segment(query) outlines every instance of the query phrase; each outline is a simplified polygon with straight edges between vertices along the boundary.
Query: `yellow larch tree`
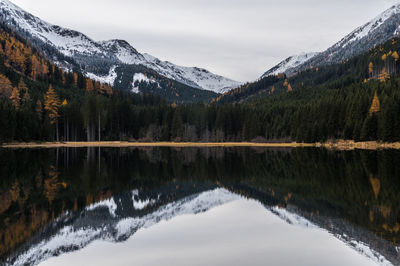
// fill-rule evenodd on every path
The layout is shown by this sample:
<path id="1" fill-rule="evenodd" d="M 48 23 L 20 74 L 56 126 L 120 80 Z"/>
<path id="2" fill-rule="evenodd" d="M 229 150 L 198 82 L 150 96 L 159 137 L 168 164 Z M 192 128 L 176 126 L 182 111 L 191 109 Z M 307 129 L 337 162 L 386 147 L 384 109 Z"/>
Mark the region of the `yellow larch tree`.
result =
<path id="1" fill-rule="evenodd" d="M 392 54 L 392 56 L 396 62 L 399 60 L 399 53 L 398 55 L 397 51 L 394 51 Z"/>
<path id="2" fill-rule="evenodd" d="M 285 79 L 284 83 L 283 84 L 284 87 L 287 87 L 289 83 L 288 80 L 289 79 Z"/>
<path id="3" fill-rule="evenodd" d="M 50 123 L 53 124 L 55 124 L 56 123 L 59 116 L 58 111 L 58 110 L 60 106 L 60 101 L 58 97 L 58 96 L 50 84 L 49 89 L 45 95 L 45 102 L 44 109 L 49 112 Z"/>
<path id="4" fill-rule="evenodd" d="M 372 62 L 369 63 L 369 68 L 368 72 L 371 78 L 373 75 L 374 66 Z"/>
<path id="5" fill-rule="evenodd" d="M 8 98 L 11 96 L 12 90 L 12 85 L 9 79 L 5 76 L 1 74 L 0 75 L 0 96 L 2 96 Z"/>
<path id="6" fill-rule="evenodd" d="M 378 114 L 380 111 L 381 107 L 379 98 L 377 92 L 375 92 L 371 106 L 369 110 L 369 115 L 371 116 L 373 114 Z"/>
<path id="7" fill-rule="evenodd" d="M 379 80 L 383 83 L 385 83 L 389 78 L 390 80 L 390 76 L 387 71 L 386 68 L 383 68 L 381 72 L 378 76 L 378 80 Z"/>
<path id="8" fill-rule="evenodd" d="M 50 120 L 50 124 L 54 125 L 55 123 L 56 127 L 56 134 L 57 142 L 59 138 L 58 133 L 58 120 L 59 116 L 60 116 L 58 111 L 61 105 L 58 96 L 50 84 L 49 89 L 49 90 L 48 90 L 45 95 L 45 101 L 44 108 L 48 113 Z"/>
<path id="9" fill-rule="evenodd" d="M 20 95 L 19 89 L 16 87 L 14 87 L 11 94 L 10 99 L 12 103 L 16 109 L 19 109 L 21 100 Z"/>
<path id="10" fill-rule="evenodd" d="M 380 178 L 374 178 L 371 174 L 370 179 L 370 181 L 372 188 L 373 191 L 376 199 L 378 199 L 378 198 L 380 191 L 381 187 L 381 183 L 379 179 Z"/>

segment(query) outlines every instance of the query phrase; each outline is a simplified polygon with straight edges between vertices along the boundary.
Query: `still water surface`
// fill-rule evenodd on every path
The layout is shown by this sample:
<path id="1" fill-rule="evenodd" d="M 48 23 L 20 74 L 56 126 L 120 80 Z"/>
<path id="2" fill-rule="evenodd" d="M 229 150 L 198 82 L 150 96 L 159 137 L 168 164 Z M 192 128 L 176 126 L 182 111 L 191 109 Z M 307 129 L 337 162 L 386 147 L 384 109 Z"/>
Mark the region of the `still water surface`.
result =
<path id="1" fill-rule="evenodd" d="M 146 149 L 90 149 L 28 150 L 2 150 L 0 154 L 0 265 L 400 265 L 399 231 L 400 151 L 329 151 L 321 149 L 289 149 L 285 150 L 237 148 L 177 149 L 162 148 Z"/>

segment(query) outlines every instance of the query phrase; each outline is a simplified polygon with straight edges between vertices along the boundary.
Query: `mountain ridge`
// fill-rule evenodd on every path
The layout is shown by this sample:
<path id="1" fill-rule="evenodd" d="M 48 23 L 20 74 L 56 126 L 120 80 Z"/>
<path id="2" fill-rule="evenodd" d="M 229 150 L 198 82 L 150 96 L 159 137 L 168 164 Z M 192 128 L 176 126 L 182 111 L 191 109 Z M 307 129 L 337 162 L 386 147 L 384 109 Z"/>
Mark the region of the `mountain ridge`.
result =
<path id="1" fill-rule="evenodd" d="M 290 66 L 287 61 L 296 56 L 293 56 L 288 58 L 266 72 L 261 78 L 262 78 L 269 74 L 274 75 L 278 74 L 277 70 L 288 75 L 293 75 L 300 72 L 313 68 L 342 62 L 348 59 L 361 54 L 376 46 L 386 42 L 392 38 L 400 36 L 400 2 L 399 4 L 394 5 L 363 25 L 358 27 L 324 51 L 318 53 L 299 64 Z M 283 68 L 281 67 L 287 65 L 288 66 Z"/>
<path id="2" fill-rule="evenodd" d="M 159 73 L 159 74 L 194 88 L 211 91 L 218 93 L 222 93 L 240 85 L 240 82 L 235 81 L 212 73 L 207 70 L 195 67 L 185 67 L 176 65 L 167 61 L 162 61 L 155 57 L 145 54 L 140 53 L 126 41 L 122 40 L 117 40 L 95 41 L 86 35 L 77 31 L 48 23 L 22 9 L 8 0 L 0 0 L 0 19 L 19 33 L 24 32 L 26 37 L 35 44 L 38 49 L 46 45 L 50 46 L 55 49 L 63 55 L 72 59 L 76 62 L 76 66 L 67 61 L 50 51 L 45 50 L 46 55 L 57 64 L 65 69 L 70 70 L 77 66 L 80 67 L 83 73 L 91 73 L 93 78 L 104 76 L 109 74 L 112 68 L 123 64 L 134 65 L 142 65 Z"/>
<path id="3" fill-rule="evenodd" d="M 319 54 L 320 53 L 314 52 L 306 53 L 304 52 L 299 54 L 291 56 L 282 61 L 277 65 L 270 69 L 261 76 L 261 79 L 268 76 L 273 75 L 283 74 L 284 73 L 288 70 L 292 68 L 296 67 L 302 64 Z"/>

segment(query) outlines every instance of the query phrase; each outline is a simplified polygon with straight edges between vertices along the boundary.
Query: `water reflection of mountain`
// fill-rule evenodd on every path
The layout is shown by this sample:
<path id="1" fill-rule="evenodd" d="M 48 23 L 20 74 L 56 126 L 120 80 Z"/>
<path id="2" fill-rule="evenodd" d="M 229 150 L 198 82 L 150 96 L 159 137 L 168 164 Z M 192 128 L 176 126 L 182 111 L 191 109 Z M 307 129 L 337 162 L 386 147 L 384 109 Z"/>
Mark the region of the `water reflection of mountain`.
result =
<path id="1" fill-rule="evenodd" d="M 245 186 L 231 187 L 230 190 L 260 201 L 271 211 L 290 224 L 307 226 L 316 226 L 325 229 L 337 238 L 361 254 L 371 259 L 381 265 L 400 265 L 400 249 L 391 242 L 384 239 L 363 228 L 353 224 L 341 218 L 325 216 L 318 211 L 314 212 L 310 212 L 300 208 L 295 204 L 304 205 L 291 197 L 289 200 L 287 193 L 282 193 L 274 190 L 272 197 L 270 193 L 261 192 Z"/>
<path id="2" fill-rule="evenodd" d="M 213 189 L 199 193 L 197 192 L 212 186 L 193 183 L 180 184 L 179 192 L 177 196 L 161 194 L 153 199 L 144 196 L 136 190 L 120 194 L 110 199 L 89 206 L 79 213 L 66 213 L 44 229 L 16 252 L 6 263 L 12 265 L 35 265 L 51 257 L 72 251 L 81 249 L 93 241 L 100 239 L 113 242 L 125 241 L 141 228 L 147 228 L 163 220 L 168 220 L 176 216 L 187 214 L 194 214 L 206 211 L 213 207 L 229 202 L 240 197 L 221 189 Z M 173 201 L 166 203 L 162 198 L 167 197 Z M 137 196 L 143 198 L 138 200 Z"/>
<path id="3" fill-rule="evenodd" d="M 123 235 L 118 236 L 114 228 L 118 222 L 127 218 L 148 216 L 162 208 L 218 187 L 224 187 L 236 193 L 259 200 L 268 206 L 281 206 L 306 218 L 313 223 L 328 230 L 349 244 L 353 241 L 365 243 L 396 265 L 399 265 L 399 257 L 395 247 L 399 245 L 399 203 L 398 193 L 400 186 L 400 154 L 395 151 L 363 152 L 332 152 L 310 149 L 280 150 L 253 150 L 241 148 L 237 149 L 147 149 L 141 150 L 119 149 L 90 149 L 90 153 L 83 149 L 16 151 L 0 151 L 0 158 L 0 250 L 0 258 L 13 258 L 61 232 L 68 233 L 68 228 L 96 228 L 94 236 L 119 241 L 124 240 Z M 55 254 L 79 248 L 78 244 L 55 249 Z M 99 205 L 93 205 L 97 202 L 104 202 Z M 138 229 L 131 229 L 131 234 Z"/>

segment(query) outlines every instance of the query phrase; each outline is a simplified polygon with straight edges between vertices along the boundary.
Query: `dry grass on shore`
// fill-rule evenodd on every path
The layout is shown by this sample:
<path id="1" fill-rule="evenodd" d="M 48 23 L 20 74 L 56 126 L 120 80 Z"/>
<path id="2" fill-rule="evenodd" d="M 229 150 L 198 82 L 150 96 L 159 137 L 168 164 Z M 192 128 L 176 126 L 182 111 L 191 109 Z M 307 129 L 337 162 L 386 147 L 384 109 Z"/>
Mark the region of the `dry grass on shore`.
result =
<path id="1" fill-rule="evenodd" d="M 104 141 L 100 142 L 49 142 L 37 143 L 33 142 L 25 143 L 6 143 L 1 146 L 4 148 L 46 148 L 69 147 L 117 147 L 115 148 L 124 147 L 310 147 L 314 146 L 313 144 L 295 143 L 262 143 L 240 142 L 211 142 L 207 143 L 195 142 L 134 142 L 112 141 Z"/>
<path id="2" fill-rule="evenodd" d="M 384 149 L 400 149 L 400 142 L 392 143 L 383 143 L 374 141 L 368 142 L 358 142 L 346 140 L 337 140 L 324 143 L 264 143 L 242 142 L 211 142 L 207 143 L 197 142 L 135 142 L 111 141 L 93 142 L 45 142 L 39 143 L 35 142 L 23 143 L 6 143 L 0 146 L 3 148 L 49 148 L 72 147 L 113 147 L 117 148 L 132 147 L 209 147 L 251 147 L 280 148 L 315 147 L 333 149 L 342 150 L 365 149 L 369 150 Z"/>

